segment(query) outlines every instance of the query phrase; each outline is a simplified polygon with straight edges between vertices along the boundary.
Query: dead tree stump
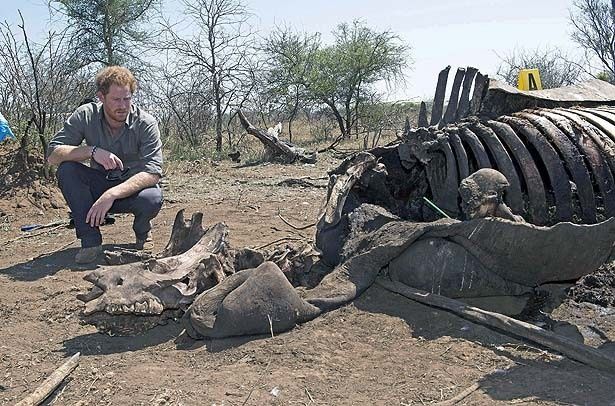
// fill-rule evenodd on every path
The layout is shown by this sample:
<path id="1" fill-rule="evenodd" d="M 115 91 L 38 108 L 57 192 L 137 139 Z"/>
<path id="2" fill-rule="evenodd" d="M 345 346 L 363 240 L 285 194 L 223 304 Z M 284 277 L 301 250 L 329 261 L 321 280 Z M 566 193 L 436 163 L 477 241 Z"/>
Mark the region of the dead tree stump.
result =
<path id="1" fill-rule="evenodd" d="M 295 146 L 288 142 L 279 139 L 275 136 L 261 129 L 258 129 L 249 122 L 241 110 L 238 110 L 237 114 L 241 122 L 247 133 L 252 135 L 262 142 L 265 148 L 265 159 L 270 160 L 275 158 L 279 158 L 286 163 L 292 163 L 296 161 L 304 163 L 315 163 L 317 159 L 316 153 L 307 152 L 303 149 Z"/>

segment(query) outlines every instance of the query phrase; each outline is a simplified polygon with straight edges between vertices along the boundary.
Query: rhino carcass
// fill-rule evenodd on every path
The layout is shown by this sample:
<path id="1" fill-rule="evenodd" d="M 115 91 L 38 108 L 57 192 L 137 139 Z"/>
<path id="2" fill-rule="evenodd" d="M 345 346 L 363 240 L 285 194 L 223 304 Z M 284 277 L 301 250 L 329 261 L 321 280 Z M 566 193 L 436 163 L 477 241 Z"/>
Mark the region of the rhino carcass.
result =
<path id="1" fill-rule="evenodd" d="M 372 285 L 379 273 L 386 272 L 393 278 L 413 287 L 451 297 L 468 299 L 472 303 L 480 302 L 496 310 L 505 299 L 519 299 L 521 308 L 532 289 L 544 283 L 574 280 L 597 269 L 611 255 L 615 225 L 615 219 L 592 225 L 558 224 L 549 228 L 496 218 L 482 218 L 469 221 L 447 220 L 425 223 L 403 221 L 388 215 L 385 219 L 379 207 L 365 204 L 348 214 L 350 231 L 343 249 L 342 262 L 313 289 L 295 289 L 285 280 L 282 272 L 272 263 L 266 263 L 255 269 L 241 271 L 197 297 L 184 316 L 189 334 L 197 338 L 257 334 L 284 331 L 299 322 L 308 320 L 350 302 Z"/>
<path id="2" fill-rule="evenodd" d="M 112 267 L 87 278 L 101 287 L 85 299 L 99 301 L 85 306 L 100 313 L 137 313 L 134 298 L 142 297 L 142 291 L 159 298 L 148 308 L 185 310 L 186 330 L 195 337 L 220 337 L 283 331 L 351 301 L 370 286 L 380 272 L 416 288 L 466 300 L 482 300 L 497 311 L 503 297 L 525 299 L 534 288 L 547 282 L 570 281 L 595 271 L 611 254 L 615 224 L 612 217 L 614 149 L 611 107 L 558 107 L 558 100 L 551 100 L 553 107 L 514 112 L 502 117 L 483 117 L 485 78 L 472 71 L 476 78 L 475 93 L 470 100 L 466 77 L 456 81 L 455 98 L 442 117 L 432 116 L 432 127 L 408 129 L 399 143 L 356 154 L 331 172 L 326 201 L 317 225 L 316 245 L 322 253 L 322 261 L 334 267 L 313 289 L 294 288 L 276 264 L 259 259 L 246 270 L 225 253 L 198 251 L 210 258 L 215 257 L 223 271 L 210 285 L 191 281 L 204 279 L 194 269 L 204 270 L 200 258 L 184 268 L 185 275 L 176 272 L 176 257 L 157 260 L 164 265 L 146 269 L 131 278 L 123 278 Z M 431 199 L 453 218 L 434 221 L 437 217 L 425 204 L 423 198 Z M 111 290 L 105 280 L 116 281 Z M 151 287 L 141 279 L 155 280 Z M 175 275 L 164 283 L 165 274 Z M 200 285 L 204 290 L 188 288 Z"/>

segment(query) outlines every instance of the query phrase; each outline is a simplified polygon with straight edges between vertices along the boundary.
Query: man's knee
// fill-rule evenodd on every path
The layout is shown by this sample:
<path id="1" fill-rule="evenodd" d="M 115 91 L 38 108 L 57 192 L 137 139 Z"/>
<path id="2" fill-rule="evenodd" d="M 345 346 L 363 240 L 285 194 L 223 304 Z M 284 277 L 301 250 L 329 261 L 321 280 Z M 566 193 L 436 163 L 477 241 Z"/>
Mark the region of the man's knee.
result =
<path id="1" fill-rule="evenodd" d="M 147 188 L 139 192 L 136 199 L 133 209 L 136 214 L 144 215 L 151 218 L 155 217 L 161 209 L 163 200 L 162 195 L 162 190 L 158 187 L 150 187 L 152 188 Z"/>
<path id="2" fill-rule="evenodd" d="M 60 187 L 62 189 L 69 187 L 81 178 L 80 174 L 83 170 L 88 168 L 86 166 L 78 162 L 69 161 L 65 161 L 60 164 L 56 172 L 56 176 Z"/>
<path id="3" fill-rule="evenodd" d="M 57 169 L 56 173 L 57 179 L 61 182 L 68 179 L 74 178 L 81 169 L 83 169 L 84 165 L 78 162 L 69 161 L 65 161 L 60 164 Z"/>

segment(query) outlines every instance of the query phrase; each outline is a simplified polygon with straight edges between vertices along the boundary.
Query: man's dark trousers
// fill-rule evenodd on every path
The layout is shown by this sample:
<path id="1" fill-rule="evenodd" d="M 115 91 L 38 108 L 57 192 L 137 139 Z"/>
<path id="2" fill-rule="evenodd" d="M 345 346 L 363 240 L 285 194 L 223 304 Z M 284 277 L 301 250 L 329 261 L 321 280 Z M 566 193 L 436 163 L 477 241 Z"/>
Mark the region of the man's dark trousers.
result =
<path id="1" fill-rule="evenodd" d="M 80 241 L 83 248 L 101 245 L 102 237 L 98 227 L 92 227 L 85 221 L 86 215 L 96 200 L 107 190 L 121 183 L 120 180 L 108 181 L 104 172 L 89 167 L 79 162 L 66 161 L 60 164 L 57 171 L 58 184 L 73 215 L 77 237 Z M 150 220 L 158 214 L 162 205 L 162 191 L 157 185 L 142 190 L 136 194 L 125 198 L 116 200 L 110 209 L 110 213 L 131 213 L 135 216 L 133 228 L 137 239 L 145 240 L 151 228 Z"/>

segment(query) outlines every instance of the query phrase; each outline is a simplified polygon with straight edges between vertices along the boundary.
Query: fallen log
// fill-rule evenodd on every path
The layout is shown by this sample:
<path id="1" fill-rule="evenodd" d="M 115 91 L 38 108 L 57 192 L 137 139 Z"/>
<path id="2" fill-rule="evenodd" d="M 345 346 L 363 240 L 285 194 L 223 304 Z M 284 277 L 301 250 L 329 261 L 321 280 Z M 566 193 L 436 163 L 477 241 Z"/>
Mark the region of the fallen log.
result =
<path id="1" fill-rule="evenodd" d="M 275 136 L 261 129 L 258 129 L 249 122 L 241 110 L 238 110 L 237 114 L 243 126 L 248 134 L 255 136 L 258 140 L 262 142 L 265 148 L 265 159 L 268 160 L 279 157 L 285 162 L 290 163 L 297 161 L 304 163 L 315 163 L 317 158 L 316 153 L 308 153 L 303 149 L 295 146 L 285 141 L 279 139 Z"/>
<path id="2" fill-rule="evenodd" d="M 77 366 L 79 362 L 80 353 L 78 352 L 68 360 L 51 374 L 35 391 L 15 405 L 18 406 L 31 406 L 40 405 L 46 398 L 50 396 L 61 383 Z"/>
<path id="3" fill-rule="evenodd" d="M 592 347 L 572 341 L 562 336 L 525 322 L 520 321 L 498 313 L 486 311 L 475 307 L 469 306 L 457 300 L 415 289 L 400 282 L 381 277 L 376 280 L 377 284 L 388 290 L 420 303 L 449 311 L 463 318 L 473 322 L 500 330 L 511 335 L 526 339 L 558 352 L 574 360 L 603 371 L 615 373 L 615 360 L 609 356 Z"/>

